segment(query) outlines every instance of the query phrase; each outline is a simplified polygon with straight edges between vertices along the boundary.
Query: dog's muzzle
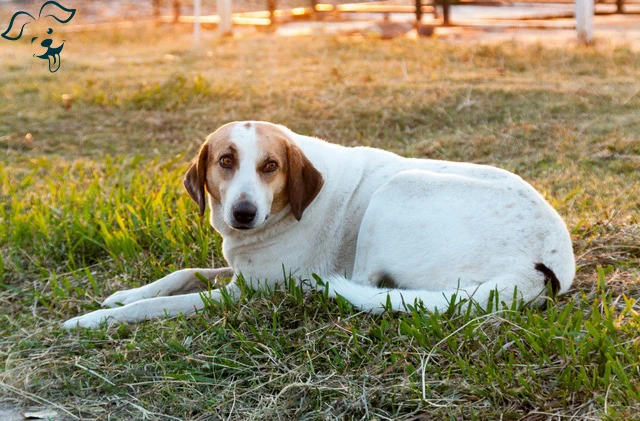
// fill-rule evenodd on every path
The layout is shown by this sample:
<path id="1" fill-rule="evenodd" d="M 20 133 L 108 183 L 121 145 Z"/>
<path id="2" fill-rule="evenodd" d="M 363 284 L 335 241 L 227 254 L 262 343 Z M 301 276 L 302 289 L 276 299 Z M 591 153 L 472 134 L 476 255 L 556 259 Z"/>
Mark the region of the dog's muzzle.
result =
<path id="1" fill-rule="evenodd" d="M 232 210 L 233 220 L 234 218 L 233 228 L 240 229 L 251 229 L 257 213 L 257 207 L 251 202 L 247 200 L 243 200 L 234 204 Z"/>

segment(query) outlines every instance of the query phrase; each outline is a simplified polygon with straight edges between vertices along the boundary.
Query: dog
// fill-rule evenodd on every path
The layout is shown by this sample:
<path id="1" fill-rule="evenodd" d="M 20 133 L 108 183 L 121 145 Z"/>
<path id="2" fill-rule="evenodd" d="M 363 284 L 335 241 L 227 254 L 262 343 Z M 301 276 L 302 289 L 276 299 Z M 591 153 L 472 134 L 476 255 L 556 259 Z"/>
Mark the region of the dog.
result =
<path id="1" fill-rule="evenodd" d="M 54 73 L 60 68 L 61 62 L 60 54 L 64 46 L 65 40 L 53 48 L 53 27 L 56 21 L 61 24 L 67 24 L 74 16 L 77 10 L 67 8 L 54 1 L 46 1 L 41 7 L 37 19 L 28 12 L 20 11 L 13 14 L 8 27 L 0 36 L 11 41 L 17 41 L 22 37 L 25 28 L 28 24 L 30 28 L 36 26 L 33 32 L 40 33 L 42 36 L 33 36 L 31 40 L 31 44 L 44 37 L 38 44 L 46 50 L 40 54 L 32 56 L 38 58 L 48 61 L 50 72 Z M 46 36 L 40 31 L 45 31 L 46 27 Z"/>
<path id="2" fill-rule="evenodd" d="M 383 150 L 365 147 L 345 147 L 295 133 L 284 126 L 264 122 L 248 121 L 225 124 L 207 138 L 186 175 L 184 185 L 203 216 L 208 203 L 211 224 L 223 237 L 222 253 L 231 267 L 215 269 L 182 269 L 143 287 L 116 292 L 101 303 L 107 307 L 66 321 L 64 327 L 97 327 L 103 322 L 136 322 L 155 317 L 193 314 L 204 307 L 200 278 L 233 277 L 226 289 L 230 297 L 238 297 L 237 275 L 260 287 L 272 287 L 283 280 L 283 267 L 295 278 L 309 281 L 310 286 L 325 288 L 330 296 L 340 295 L 362 311 L 381 312 L 391 306 L 394 311 L 405 311 L 419 301 L 426 310 L 446 310 L 456 296 L 485 307 L 497 291 L 501 301 L 508 305 L 517 301 L 543 303 L 551 293 L 567 292 L 575 275 L 575 263 L 570 236 L 561 217 L 532 186 L 515 174 L 490 166 L 434 160 L 405 158 Z M 204 293 L 209 299 L 219 300 L 223 294 L 217 289 Z M 322 278 L 324 285 L 316 285 L 314 274 Z"/>

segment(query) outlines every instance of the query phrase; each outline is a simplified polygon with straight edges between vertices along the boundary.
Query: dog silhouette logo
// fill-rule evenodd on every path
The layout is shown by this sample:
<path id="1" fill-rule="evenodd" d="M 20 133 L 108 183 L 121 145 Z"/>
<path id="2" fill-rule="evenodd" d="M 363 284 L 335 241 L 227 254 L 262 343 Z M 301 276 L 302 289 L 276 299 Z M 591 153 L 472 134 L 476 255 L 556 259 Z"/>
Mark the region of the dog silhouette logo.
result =
<path id="1" fill-rule="evenodd" d="M 77 9 L 70 9 L 63 6 L 55 1 L 47 1 L 41 7 L 37 19 L 28 12 L 21 11 L 14 13 L 10 21 L 9 26 L 1 35 L 4 38 L 11 41 L 18 41 L 22 36 L 26 26 L 29 25 L 35 29 L 34 35 L 36 35 L 46 28 L 46 33 L 39 36 L 33 36 L 31 42 L 32 44 L 41 38 L 40 46 L 46 48 L 45 52 L 38 55 L 34 54 L 33 57 L 46 60 L 48 61 L 50 72 L 55 72 L 60 68 L 61 62 L 60 54 L 64 46 L 65 40 L 62 40 L 60 44 L 52 48 L 54 42 L 52 26 L 57 22 L 61 24 L 67 24 L 74 16 Z"/>

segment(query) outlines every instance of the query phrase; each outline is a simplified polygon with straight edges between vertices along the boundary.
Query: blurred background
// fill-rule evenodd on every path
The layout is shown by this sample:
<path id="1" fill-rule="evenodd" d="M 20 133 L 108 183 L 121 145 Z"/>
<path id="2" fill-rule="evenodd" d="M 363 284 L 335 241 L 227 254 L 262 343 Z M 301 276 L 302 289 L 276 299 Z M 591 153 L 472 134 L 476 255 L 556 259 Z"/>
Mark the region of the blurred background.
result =
<path id="1" fill-rule="evenodd" d="M 597 1 L 543 0 L 502 1 L 498 0 L 419 0 L 348 1 L 328 0 L 152 0 L 138 2 L 130 1 L 70 0 L 62 3 L 67 7 L 76 8 L 80 11 L 73 20 L 74 25 L 122 22 L 156 22 L 194 24 L 196 13 L 203 26 L 210 29 L 217 27 L 222 16 L 225 34 L 229 31 L 226 20 L 233 23 L 237 32 L 251 28 L 290 34 L 315 32 L 332 33 L 360 33 L 387 38 L 407 34 L 411 29 L 411 24 L 418 29 L 418 35 L 432 35 L 436 26 L 440 35 L 468 32 L 510 32 L 516 30 L 576 30 L 575 13 L 584 3 L 595 16 L 595 24 L 600 33 L 617 32 L 632 32 L 631 39 L 637 35 L 640 9 L 640 0 L 601 0 Z M 38 9 L 43 2 L 33 1 L 1 0 L 0 13 L 5 17 L 10 17 L 16 7 L 27 9 Z"/>

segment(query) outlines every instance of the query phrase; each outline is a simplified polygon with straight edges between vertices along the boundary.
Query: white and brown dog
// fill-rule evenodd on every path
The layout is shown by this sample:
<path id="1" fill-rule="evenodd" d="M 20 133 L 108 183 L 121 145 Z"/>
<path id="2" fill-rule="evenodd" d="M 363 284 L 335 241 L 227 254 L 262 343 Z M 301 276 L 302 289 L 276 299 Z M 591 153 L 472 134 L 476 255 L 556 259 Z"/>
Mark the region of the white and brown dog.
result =
<path id="1" fill-rule="evenodd" d="M 271 286 L 283 280 L 283 267 L 297 279 L 310 279 L 314 273 L 327 282 L 330 296 L 340 295 L 362 310 L 380 312 L 390 302 L 394 310 L 402 311 L 419 299 L 425 308 L 445 310 L 455 295 L 485 306 L 495 290 L 503 302 L 510 303 L 515 299 L 531 302 L 544 301 L 549 285 L 554 292 L 566 292 L 571 285 L 576 269 L 570 236 L 560 216 L 533 187 L 514 174 L 498 168 L 473 164 L 406 158 L 381 150 L 364 147 L 348 148 L 294 133 L 285 127 L 264 122 L 235 122 L 223 126 L 209 136 L 183 182 L 203 215 L 208 201 L 212 226 L 223 236 L 223 253 L 230 267 L 221 269 L 183 269 L 140 288 L 116 292 L 102 303 L 107 308 L 68 320 L 64 327 L 95 327 L 104 321 L 136 322 L 150 318 L 193 313 L 204 307 L 197 272 L 210 279 L 234 276 L 226 288 L 231 297 L 237 296 L 236 276 L 241 273 L 245 279 Z M 213 300 L 221 298 L 219 289 L 203 293 Z"/>

